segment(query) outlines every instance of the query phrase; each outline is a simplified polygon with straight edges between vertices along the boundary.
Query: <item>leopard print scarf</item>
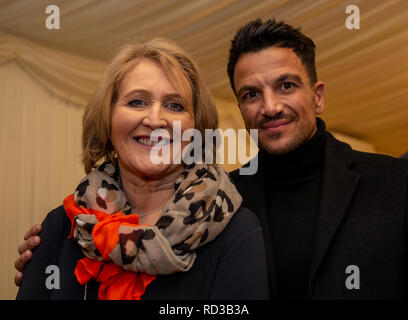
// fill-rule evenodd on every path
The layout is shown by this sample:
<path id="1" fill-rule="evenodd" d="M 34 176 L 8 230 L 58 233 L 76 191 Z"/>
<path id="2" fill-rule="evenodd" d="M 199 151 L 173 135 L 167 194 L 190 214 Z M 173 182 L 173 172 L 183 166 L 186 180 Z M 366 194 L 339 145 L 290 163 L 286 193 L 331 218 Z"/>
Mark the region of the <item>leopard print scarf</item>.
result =
<path id="1" fill-rule="evenodd" d="M 96 260 L 111 260 L 120 268 L 131 271 L 145 273 L 149 275 L 162 275 L 188 271 L 192 266 L 196 257 L 195 249 L 211 241 L 223 230 L 242 203 L 242 199 L 226 172 L 220 167 L 201 164 L 185 165 L 184 170 L 177 179 L 175 185 L 175 193 L 162 210 L 161 216 L 155 225 L 139 225 L 137 214 L 130 214 L 131 208 L 121 187 L 120 177 L 118 167 L 110 162 L 105 162 L 81 180 L 72 198 L 72 202 L 76 206 L 74 210 L 67 205 L 68 196 L 64 202 L 67 214 L 72 223 L 71 233 L 86 257 Z M 108 239 L 105 234 L 116 234 Z M 104 238 L 100 240 L 101 233 Z M 107 215 L 110 219 L 105 219 Z"/>

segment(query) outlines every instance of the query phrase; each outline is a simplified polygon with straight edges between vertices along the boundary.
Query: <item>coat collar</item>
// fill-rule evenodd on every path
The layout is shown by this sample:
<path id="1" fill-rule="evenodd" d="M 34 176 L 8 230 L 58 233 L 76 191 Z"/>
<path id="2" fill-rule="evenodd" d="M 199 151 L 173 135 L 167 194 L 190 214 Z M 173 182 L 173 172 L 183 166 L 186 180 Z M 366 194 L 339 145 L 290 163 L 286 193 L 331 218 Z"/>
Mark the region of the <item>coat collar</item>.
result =
<path id="1" fill-rule="evenodd" d="M 348 145 L 335 139 L 328 131 L 327 133 L 325 152 L 325 156 L 321 188 L 321 198 L 316 228 L 315 243 L 314 253 L 312 259 L 311 269 L 309 283 L 309 297 L 312 294 L 315 277 L 318 270 L 347 212 L 357 187 L 361 175 L 352 170 L 355 163 L 351 156 L 351 147 Z"/>
<path id="2" fill-rule="evenodd" d="M 255 161 L 258 165 L 258 171 L 253 175 L 239 175 L 239 169 L 231 173 L 231 175 L 236 184 L 239 191 L 244 198 L 243 201 L 243 205 L 253 211 L 259 219 L 263 230 L 264 242 L 269 273 L 270 293 L 271 298 L 277 298 L 277 287 L 275 267 L 273 254 L 273 250 L 269 225 L 269 221 L 266 208 L 265 187 L 263 175 L 265 165 L 264 160 L 258 153 L 255 158 L 250 161 Z M 249 162 L 244 167 L 249 166 Z"/>

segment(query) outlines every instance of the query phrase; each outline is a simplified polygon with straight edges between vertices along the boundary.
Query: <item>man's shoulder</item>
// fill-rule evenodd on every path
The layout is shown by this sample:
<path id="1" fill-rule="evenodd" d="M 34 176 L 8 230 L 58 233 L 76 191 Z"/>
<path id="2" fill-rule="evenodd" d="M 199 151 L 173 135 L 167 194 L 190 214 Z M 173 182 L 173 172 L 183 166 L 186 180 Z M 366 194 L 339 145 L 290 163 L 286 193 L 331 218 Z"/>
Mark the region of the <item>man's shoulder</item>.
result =
<path id="1" fill-rule="evenodd" d="M 395 158 L 395 157 L 389 155 L 377 153 L 372 153 L 360 151 L 352 149 L 351 148 L 350 152 L 357 161 L 365 162 L 382 166 L 386 165 L 400 167 L 404 168 L 408 168 L 408 160 L 406 159 Z"/>
<path id="2" fill-rule="evenodd" d="M 369 178 L 370 177 L 379 183 L 387 186 L 390 182 L 393 186 L 402 185 L 406 186 L 408 182 L 408 160 L 395 158 L 387 155 L 364 152 L 352 150 L 349 152 L 354 159 L 352 170 L 359 173 L 363 177 Z"/>
<path id="3" fill-rule="evenodd" d="M 355 168 L 361 168 L 374 169 L 378 172 L 386 172 L 390 173 L 393 172 L 401 174 L 408 174 L 408 159 L 396 158 L 388 155 L 377 153 L 372 153 L 355 150 L 348 144 L 335 138 L 333 135 L 328 132 L 328 136 L 326 142 L 326 154 L 330 154 L 330 157 L 335 161 L 346 161 L 350 163 L 354 163 Z M 250 184 L 253 179 L 253 175 L 241 175 L 240 168 L 228 173 L 235 184 Z M 249 167 L 252 161 L 260 161 L 257 159 L 258 155 L 242 166 L 244 167 Z M 262 172 L 258 172 L 254 175 L 262 175 Z"/>
<path id="4" fill-rule="evenodd" d="M 338 140 L 333 137 L 328 139 L 329 143 L 336 144 L 337 147 L 342 146 L 344 153 L 344 158 L 347 162 L 352 163 L 357 170 L 358 168 L 362 169 L 364 168 L 372 170 L 375 168 L 376 172 L 380 172 L 384 171 L 390 173 L 394 172 L 402 174 L 408 174 L 408 160 L 404 159 L 396 158 L 385 154 L 365 152 L 356 150 L 346 143 Z"/>

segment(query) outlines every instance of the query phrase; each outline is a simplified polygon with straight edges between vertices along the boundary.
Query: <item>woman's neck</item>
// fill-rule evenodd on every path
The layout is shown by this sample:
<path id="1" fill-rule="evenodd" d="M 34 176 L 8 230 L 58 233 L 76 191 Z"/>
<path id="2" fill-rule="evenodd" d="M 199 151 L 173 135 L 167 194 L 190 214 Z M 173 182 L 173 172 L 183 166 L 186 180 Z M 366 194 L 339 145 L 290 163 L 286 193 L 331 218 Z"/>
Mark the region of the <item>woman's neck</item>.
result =
<path id="1" fill-rule="evenodd" d="M 162 209 L 175 193 L 174 185 L 177 178 L 180 174 L 182 170 L 181 166 L 162 178 L 151 179 L 149 178 L 139 176 L 127 170 L 119 164 L 122 187 L 132 208 L 131 213 L 135 213 L 139 214 L 139 224 L 155 224 L 160 216 Z"/>

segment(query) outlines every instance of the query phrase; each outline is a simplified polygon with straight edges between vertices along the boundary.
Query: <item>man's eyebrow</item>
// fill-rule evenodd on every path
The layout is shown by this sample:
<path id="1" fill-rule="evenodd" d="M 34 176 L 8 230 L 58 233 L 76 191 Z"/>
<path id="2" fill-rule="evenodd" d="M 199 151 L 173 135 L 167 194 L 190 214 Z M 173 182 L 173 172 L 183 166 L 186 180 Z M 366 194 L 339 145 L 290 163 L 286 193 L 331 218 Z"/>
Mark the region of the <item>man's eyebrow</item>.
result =
<path id="1" fill-rule="evenodd" d="M 242 87 L 238 90 L 237 94 L 238 98 L 242 92 L 245 91 L 249 91 L 254 90 L 258 87 L 250 85 L 246 85 Z"/>
<path id="2" fill-rule="evenodd" d="M 303 84 L 302 78 L 297 74 L 291 73 L 286 73 L 281 75 L 275 80 L 278 82 L 283 82 L 289 80 L 293 80 L 301 84 Z"/>
<path id="3" fill-rule="evenodd" d="M 272 81 L 280 83 L 285 81 L 290 80 L 294 81 L 300 84 L 300 85 L 304 85 L 304 83 L 302 79 L 298 74 L 292 73 L 286 73 L 282 74 L 277 78 Z M 237 92 L 237 93 L 238 98 L 243 91 L 248 91 L 257 90 L 257 86 L 251 85 L 244 85 L 244 86 L 240 88 Z"/>

